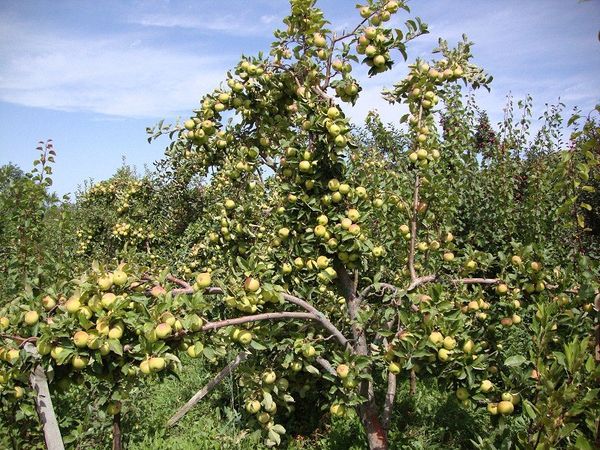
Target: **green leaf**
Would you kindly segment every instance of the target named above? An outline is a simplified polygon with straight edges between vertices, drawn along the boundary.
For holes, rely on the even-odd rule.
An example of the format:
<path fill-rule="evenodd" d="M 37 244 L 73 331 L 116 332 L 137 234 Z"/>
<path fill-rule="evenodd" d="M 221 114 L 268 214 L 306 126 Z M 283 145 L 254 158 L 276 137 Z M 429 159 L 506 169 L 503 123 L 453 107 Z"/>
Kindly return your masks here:
<path fill-rule="evenodd" d="M 524 357 L 520 355 L 515 355 L 517 356 L 512 356 L 508 358 L 505 360 L 504 365 L 508 367 L 516 367 L 521 365 L 527 361 L 528 360 Z"/>
<path fill-rule="evenodd" d="M 308 372 L 314 375 L 320 375 L 320 371 L 315 367 L 312 365 L 306 365 L 305 368 Z"/>
<path fill-rule="evenodd" d="M 286 433 L 286 429 L 281 425 L 280 424 L 276 424 L 272 426 L 271 429 L 272 430 L 280 435 L 282 435 Z"/>
<path fill-rule="evenodd" d="M 265 350 L 268 348 L 257 341 L 256 340 L 252 340 L 250 344 L 250 346 L 254 349 L 260 351 Z"/>
<path fill-rule="evenodd" d="M 122 345 L 120 341 L 116 339 L 109 339 L 108 342 L 110 350 L 116 354 L 120 356 L 123 356 L 123 349 Z"/>
<path fill-rule="evenodd" d="M 579 435 L 577 439 L 575 444 L 575 448 L 579 450 L 593 450 L 593 448 L 589 441 L 583 435 Z"/>

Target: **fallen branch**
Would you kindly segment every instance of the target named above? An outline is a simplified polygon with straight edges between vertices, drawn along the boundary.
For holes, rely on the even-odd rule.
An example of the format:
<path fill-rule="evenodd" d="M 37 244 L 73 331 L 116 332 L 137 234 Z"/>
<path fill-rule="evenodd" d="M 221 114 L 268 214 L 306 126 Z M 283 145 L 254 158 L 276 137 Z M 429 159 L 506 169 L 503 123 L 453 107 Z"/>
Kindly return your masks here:
<path fill-rule="evenodd" d="M 242 351 L 210 381 L 199 391 L 184 405 L 168 420 L 167 424 L 168 428 L 173 426 L 199 402 L 207 395 L 243 362 L 247 359 L 249 353 L 245 351 Z"/>

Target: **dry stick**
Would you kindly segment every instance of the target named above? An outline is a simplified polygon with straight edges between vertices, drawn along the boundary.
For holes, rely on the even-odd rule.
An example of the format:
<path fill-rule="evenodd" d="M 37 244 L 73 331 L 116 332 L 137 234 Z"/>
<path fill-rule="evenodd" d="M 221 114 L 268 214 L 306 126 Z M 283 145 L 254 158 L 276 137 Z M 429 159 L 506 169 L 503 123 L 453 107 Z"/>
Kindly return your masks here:
<path fill-rule="evenodd" d="M 36 365 L 30 376 L 30 382 L 35 393 L 36 393 L 35 400 L 36 407 L 40 421 L 42 425 L 47 450 L 64 450 L 64 446 L 59 426 L 52 403 L 46 375 L 41 365 Z M 36 347 L 30 343 L 26 343 L 24 348 L 27 352 L 35 357 L 39 357 Z"/>
<path fill-rule="evenodd" d="M 172 426 L 176 423 L 200 401 L 208 394 L 226 377 L 231 373 L 243 362 L 247 359 L 248 354 L 246 351 L 242 351 L 208 383 L 199 391 L 183 406 L 168 420 L 167 424 L 168 428 Z"/>

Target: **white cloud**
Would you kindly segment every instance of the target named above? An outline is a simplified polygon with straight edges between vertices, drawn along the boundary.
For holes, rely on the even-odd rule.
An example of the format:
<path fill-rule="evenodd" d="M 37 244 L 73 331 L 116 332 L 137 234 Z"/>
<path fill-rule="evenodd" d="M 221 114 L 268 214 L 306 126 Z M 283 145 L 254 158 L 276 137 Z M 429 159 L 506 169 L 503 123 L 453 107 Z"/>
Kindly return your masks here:
<path fill-rule="evenodd" d="M 27 30 L 32 28 L 26 24 L 5 22 L 0 25 L 0 100 L 27 106 L 69 111 L 83 111 L 130 117 L 162 117 L 195 107 L 201 94 L 215 87 L 225 74 L 230 58 L 225 55 L 202 57 L 172 48 L 160 48 L 145 46 L 142 37 L 125 34 L 112 35 L 104 38 L 80 37 L 65 35 L 58 32 L 37 32 L 31 37 Z M 19 42 L 18 48 L 9 42 Z"/>
<path fill-rule="evenodd" d="M 269 16 L 264 16 L 260 18 L 260 23 L 253 23 L 242 16 L 230 14 L 221 15 L 213 17 L 204 17 L 195 15 L 181 14 L 168 14 L 161 13 L 157 14 L 136 15 L 129 18 L 129 23 L 150 27 L 191 29 L 209 32 L 218 32 L 236 36 L 271 35 L 271 30 L 260 25 L 269 24 Z"/>

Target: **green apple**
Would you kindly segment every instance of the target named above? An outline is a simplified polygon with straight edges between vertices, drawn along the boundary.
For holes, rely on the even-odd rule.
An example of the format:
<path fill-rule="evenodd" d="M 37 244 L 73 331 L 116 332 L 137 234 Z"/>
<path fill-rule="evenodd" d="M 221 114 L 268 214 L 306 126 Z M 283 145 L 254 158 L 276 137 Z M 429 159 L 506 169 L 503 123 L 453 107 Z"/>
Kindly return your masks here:
<path fill-rule="evenodd" d="M 102 291 L 106 291 L 110 289 L 112 287 L 113 283 L 113 279 L 111 274 L 108 274 L 104 276 L 99 278 L 97 282 L 99 287 Z"/>
<path fill-rule="evenodd" d="M 343 379 L 347 378 L 350 370 L 349 366 L 345 364 L 341 364 L 337 366 L 336 370 L 337 376 L 338 374 L 339 378 Z"/>
<path fill-rule="evenodd" d="M 246 330 L 247 331 L 241 331 L 238 336 L 238 341 L 243 345 L 247 345 L 251 343 L 253 339 L 253 336 L 251 332 Z"/>
<path fill-rule="evenodd" d="M 455 256 L 452 252 L 447 252 L 443 254 L 443 260 L 446 262 L 450 262 L 454 260 Z"/>
<path fill-rule="evenodd" d="M 107 309 L 110 309 L 113 305 L 116 300 L 116 295 L 112 293 L 104 293 L 102 297 L 101 302 L 102 306 Z"/>
<path fill-rule="evenodd" d="M 171 335 L 173 330 L 170 324 L 166 323 L 162 323 L 158 324 L 155 329 L 156 334 L 157 338 L 162 339 L 163 339 Z"/>
<path fill-rule="evenodd" d="M 24 321 L 26 325 L 31 326 L 32 326 L 38 323 L 39 319 L 39 315 L 37 311 L 28 311 L 24 316 Z"/>
<path fill-rule="evenodd" d="M 148 361 L 149 368 L 153 371 L 157 372 L 163 370 L 166 366 L 166 362 L 164 358 L 160 357 L 151 357 Z"/>
<path fill-rule="evenodd" d="M 210 286 L 211 284 L 211 274 L 208 272 L 201 272 L 203 273 L 199 273 L 196 277 L 196 284 L 199 290 L 200 289 L 204 289 Z"/>
<path fill-rule="evenodd" d="M 490 380 L 486 379 L 481 382 L 480 387 L 481 392 L 486 393 L 490 392 L 493 388 L 494 386 L 492 382 Z"/>
<path fill-rule="evenodd" d="M 276 380 L 276 375 L 274 371 L 272 370 L 267 370 L 262 374 L 261 379 L 263 383 L 268 385 L 273 384 Z"/>
<path fill-rule="evenodd" d="M 81 307 L 80 297 L 76 296 L 72 296 L 65 304 L 65 308 L 69 313 L 74 314 L 78 312 Z"/>
<path fill-rule="evenodd" d="M 326 46 L 326 39 L 319 33 L 315 33 L 313 36 L 313 41 L 315 46 L 321 48 Z"/>
<path fill-rule="evenodd" d="M 124 271 L 120 270 L 115 270 L 112 275 L 113 283 L 118 286 L 122 286 L 126 284 L 127 280 L 127 275 Z"/>
<path fill-rule="evenodd" d="M 428 338 L 430 342 L 437 346 L 441 345 L 444 341 L 444 337 L 441 333 L 437 331 L 433 331 L 429 336 L 429 338 Z"/>
<path fill-rule="evenodd" d="M 334 416 L 340 417 L 344 415 L 345 413 L 345 409 L 344 405 L 338 404 L 337 403 L 330 406 L 330 413 Z"/>
<path fill-rule="evenodd" d="M 401 369 L 399 365 L 395 362 L 391 361 L 388 367 L 389 372 L 393 374 L 397 374 L 399 373 Z"/>
<path fill-rule="evenodd" d="M 329 258 L 328 258 L 325 256 L 322 255 L 317 258 L 316 262 L 319 269 L 324 269 L 328 267 L 330 262 Z"/>
<path fill-rule="evenodd" d="M 121 411 L 121 402 L 119 401 L 111 401 L 108 405 L 106 410 L 107 414 L 112 415 L 116 415 L 120 413 Z"/>
<path fill-rule="evenodd" d="M 260 286 L 260 282 L 256 279 L 251 277 L 247 277 L 244 284 L 244 289 L 248 292 L 255 292 L 259 290 Z"/>
<path fill-rule="evenodd" d="M 446 336 L 443 341 L 443 347 L 447 350 L 453 350 L 456 346 L 457 345 L 456 341 L 453 337 L 447 336 Z"/>
<path fill-rule="evenodd" d="M 470 396 L 468 391 L 466 388 L 462 387 L 461 387 L 457 389 L 456 393 L 456 397 L 461 401 L 467 400 L 469 397 Z"/>
<path fill-rule="evenodd" d="M 89 361 L 88 358 L 77 355 L 72 359 L 71 364 L 72 362 L 72 367 L 76 370 L 81 370 L 85 368 L 88 364 Z"/>
<path fill-rule="evenodd" d="M 327 113 L 328 118 L 333 119 L 331 120 L 338 118 L 340 115 L 340 111 L 337 107 L 333 106 L 328 108 Z"/>
<path fill-rule="evenodd" d="M 503 400 L 503 401 L 499 402 L 497 406 L 497 410 L 500 414 L 505 415 L 509 415 L 513 413 L 514 411 L 514 406 L 512 402 Z"/>
<path fill-rule="evenodd" d="M 47 355 L 51 353 L 52 347 L 49 343 L 45 342 L 39 342 L 36 344 L 36 348 L 39 354 L 43 356 Z"/>
<path fill-rule="evenodd" d="M 316 353 L 316 352 L 315 348 L 311 345 L 309 344 L 303 348 L 302 352 L 305 358 L 309 358 L 313 357 Z"/>
<path fill-rule="evenodd" d="M 438 359 L 443 362 L 448 361 L 449 357 L 450 359 L 450 354 L 448 350 L 444 348 L 440 348 L 438 352 Z"/>
<path fill-rule="evenodd" d="M 73 337 L 73 341 L 76 347 L 81 348 L 87 347 L 88 343 L 89 336 L 90 336 L 86 331 L 80 330 L 75 333 Z"/>
<path fill-rule="evenodd" d="M 64 350 L 65 349 L 59 346 L 54 346 L 56 347 L 53 347 L 50 353 L 51 357 L 55 360 L 57 360 L 61 354 Z"/>
<path fill-rule="evenodd" d="M 259 412 L 261 407 L 261 405 L 259 401 L 256 400 L 246 401 L 246 405 L 245 407 L 247 412 L 251 414 L 255 414 Z"/>
<path fill-rule="evenodd" d="M 463 346 L 463 352 L 467 354 L 471 354 L 473 350 L 475 345 L 473 341 L 470 339 L 466 341 Z"/>
<path fill-rule="evenodd" d="M 496 291 L 498 294 L 502 295 L 506 294 L 508 290 L 508 286 L 506 284 L 502 283 L 498 285 L 497 284 Z"/>
<path fill-rule="evenodd" d="M 186 351 L 188 355 L 192 358 L 196 358 L 203 354 L 204 345 L 200 342 L 198 342 L 194 344 L 189 346 Z"/>
<path fill-rule="evenodd" d="M 151 369 L 149 364 L 149 360 L 145 360 L 141 362 L 139 367 L 141 372 L 141 373 L 146 375 L 150 374 L 152 370 Z"/>
<path fill-rule="evenodd" d="M 48 311 L 54 308 L 56 304 L 56 301 L 51 296 L 47 295 L 42 300 L 42 305 L 46 311 Z"/>
<path fill-rule="evenodd" d="M 4 330 L 8 328 L 10 325 L 10 321 L 8 318 L 8 317 L 3 316 L 1 317 L 0 318 L 0 330 Z"/>

